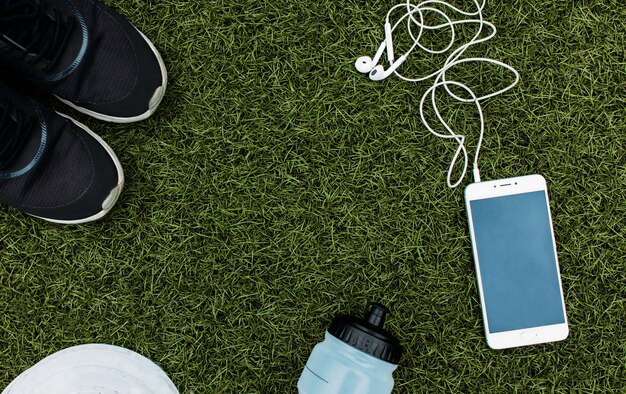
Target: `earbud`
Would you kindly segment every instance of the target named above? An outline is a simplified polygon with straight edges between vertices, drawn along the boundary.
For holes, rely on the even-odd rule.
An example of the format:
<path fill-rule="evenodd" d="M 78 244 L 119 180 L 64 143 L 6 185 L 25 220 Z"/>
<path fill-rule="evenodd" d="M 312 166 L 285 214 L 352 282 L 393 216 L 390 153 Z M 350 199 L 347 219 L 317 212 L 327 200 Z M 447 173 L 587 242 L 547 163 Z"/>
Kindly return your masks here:
<path fill-rule="evenodd" d="M 361 73 L 368 73 L 374 68 L 372 59 L 368 56 L 362 56 L 357 59 L 355 63 L 355 68 Z"/>
<path fill-rule="evenodd" d="M 359 72 L 364 73 L 368 73 L 374 69 L 377 65 L 379 61 L 382 56 L 382 54 L 386 47 L 386 43 L 384 41 L 379 47 L 373 59 L 368 56 L 362 56 L 357 59 L 355 63 L 355 67 Z"/>
<path fill-rule="evenodd" d="M 374 81 L 379 81 L 384 79 L 393 74 L 396 69 L 406 60 L 407 54 L 403 55 L 396 61 L 387 69 L 385 70 L 382 65 L 377 65 L 371 70 L 369 74 L 369 78 Z"/>

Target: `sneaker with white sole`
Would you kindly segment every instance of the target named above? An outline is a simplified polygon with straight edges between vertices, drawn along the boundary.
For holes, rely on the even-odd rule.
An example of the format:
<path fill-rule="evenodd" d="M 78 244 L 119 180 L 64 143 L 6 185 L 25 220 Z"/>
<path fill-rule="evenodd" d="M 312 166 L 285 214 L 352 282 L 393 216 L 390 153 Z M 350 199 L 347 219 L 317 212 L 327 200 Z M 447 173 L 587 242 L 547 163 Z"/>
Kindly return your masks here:
<path fill-rule="evenodd" d="M 121 165 L 111 148 L 98 136 L 85 126 L 68 117 L 54 112 L 36 103 L 30 98 L 19 95 L 0 84 L 0 201 L 23 212 L 52 222 L 70 224 L 89 222 L 103 217 L 115 204 L 123 188 L 124 177 Z"/>
<path fill-rule="evenodd" d="M 146 119 L 154 112 L 165 94 L 167 79 L 166 69 L 159 53 L 151 42 L 129 22 L 117 13 L 97 0 L 0 0 L 0 64 L 33 82 L 36 86 L 52 92 L 61 101 L 79 111 L 98 119 L 112 122 L 125 123 Z"/>

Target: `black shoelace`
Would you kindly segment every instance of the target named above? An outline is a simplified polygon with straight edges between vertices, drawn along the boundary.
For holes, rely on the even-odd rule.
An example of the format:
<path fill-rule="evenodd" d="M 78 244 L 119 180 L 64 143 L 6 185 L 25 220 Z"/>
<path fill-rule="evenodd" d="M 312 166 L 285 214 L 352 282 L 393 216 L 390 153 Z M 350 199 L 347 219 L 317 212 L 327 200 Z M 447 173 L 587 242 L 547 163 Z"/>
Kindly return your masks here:
<path fill-rule="evenodd" d="M 34 127 L 35 116 L 28 116 L 21 110 L 13 105 L 11 98 L 0 93 L 0 170 L 7 168 L 22 150 L 28 138 Z"/>
<path fill-rule="evenodd" d="M 16 52 L 26 61 L 32 64 L 42 61 L 41 71 L 47 72 L 58 62 L 69 39 L 75 22 L 74 19 L 63 14 L 57 9 L 50 7 L 45 0 L 0 0 L 0 40 L 6 44 L 5 51 L 9 48 Z"/>

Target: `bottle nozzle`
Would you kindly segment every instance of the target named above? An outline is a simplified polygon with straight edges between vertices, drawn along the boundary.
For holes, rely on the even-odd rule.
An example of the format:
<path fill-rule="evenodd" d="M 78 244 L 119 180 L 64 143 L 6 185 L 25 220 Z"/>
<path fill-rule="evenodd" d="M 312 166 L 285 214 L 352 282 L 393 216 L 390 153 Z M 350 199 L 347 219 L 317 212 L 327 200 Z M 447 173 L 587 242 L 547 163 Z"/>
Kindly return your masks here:
<path fill-rule="evenodd" d="M 376 303 L 372 303 L 370 312 L 368 314 L 365 318 L 366 321 L 373 326 L 382 328 L 384 324 L 385 318 L 389 311 L 386 307 L 380 304 Z"/>

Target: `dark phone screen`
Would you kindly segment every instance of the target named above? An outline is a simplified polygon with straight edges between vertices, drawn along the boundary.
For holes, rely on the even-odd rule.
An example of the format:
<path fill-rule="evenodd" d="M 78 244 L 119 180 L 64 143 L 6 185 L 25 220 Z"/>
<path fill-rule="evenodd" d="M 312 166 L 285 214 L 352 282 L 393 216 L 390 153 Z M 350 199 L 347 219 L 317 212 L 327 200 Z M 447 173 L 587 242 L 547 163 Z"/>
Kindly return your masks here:
<path fill-rule="evenodd" d="M 480 269 L 484 300 L 487 312 L 489 332 L 494 333 L 562 323 L 565 322 L 556 261 L 554 252 L 546 193 L 541 191 L 476 200 L 470 202 L 472 219 Z"/>

